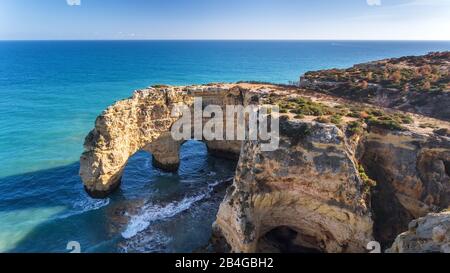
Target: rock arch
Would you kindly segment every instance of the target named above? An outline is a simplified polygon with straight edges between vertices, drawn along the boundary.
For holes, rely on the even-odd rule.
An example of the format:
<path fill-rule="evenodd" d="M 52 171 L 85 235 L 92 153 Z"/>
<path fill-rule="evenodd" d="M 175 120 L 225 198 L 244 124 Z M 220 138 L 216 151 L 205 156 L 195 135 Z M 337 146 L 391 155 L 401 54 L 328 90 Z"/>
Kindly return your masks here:
<path fill-rule="evenodd" d="M 335 126 L 315 123 L 284 120 L 280 125 L 280 148 L 272 152 L 262 152 L 260 141 L 205 141 L 210 152 L 224 156 L 240 157 L 234 180 L 221 204 L 214 227 L 215 238 L 224 241 L 235 252 L 254 252 L 258 250 L 258 240 L 268 232 L 281 226 L 287 226 L 303 237 L 309 236 L 322 243 L 318 250 L 329 252 L 357 252 L 363 249 L 366 242 L 372 240 L 372 221 L 354 159 L 343 140 L 343 133 Z M 178 167 L 180 142 L 174 141 L 169 134 L 170 128 L 179 117 L 171 117 L 171 111 L 174 106 L 181 103 L 192 105 L 194 96 L 202 96 L 204 104 L 224 105 L 257 103 L 258 95 L 268 91 L 242 89 L 239 85 L 215 86 L 152 88 L 135 92 L 131 98 L 116 103 L 104 111 L 96 120 L 95 127 L 85 139 L 85 150 L 80 159 L 80 174 L 87 192 L 94 197 L 100 198 L 105 197 L 119 186 L 122 173 L 130 156 L 142 149 L 153 153 L 154 165 L 164 169 L 174 170 Z"/>
<path fill-rule="evenodd" d="M 280 119 L 279 149 L 269 152 L 261 151 L 261 141 L 234 142 L 230 141 L 214 141 L 206 142 L 209 151 L 220 155 L 239 156 L 239 161 L 233 183 L 229 188 L 219 210 L 214 226 L 213 244 L 221 249 L 237 252 L 258 252 L 261 237 L 273 230 L 288 226 L 290 234 L 297 234 L 293 240 L 302 246 L 314 246 L 316 250 L 327 252 L 365 252 L 367 243 L 373 240 L 373 225 L 372 212 L 376 213 L 376 200 L 387 200 L 391 203 L 381 202 L 381 212 L 392 212 L 391 206 L 416 217 L 448 207 L 450 187 L 448 173 L 450 158 L 448 137 L 432 133 L 425 134 L 413 128 L 403 131 L 394 131 L 384 128 L 372 128 L 361 137 L 350 138 L 344 134 L 344 128 L 305 119 L 290 118 Z M 105 197 L 119 185 L 122 173 L 130 156 L 140 149 L 144 149 L 154 154 L 154 165 L 174 171 L 180 162 L 178 152 L 181 144 L 168 137 L 169 130 L 178 117 L 171 117 L 171 108 L 180 103 L 191 105 L 193 96 L 202 96 L 205 104 L 252 104 L 260 94 L 278 92 L 288 97 L 291 90 L 275 86 L 246 84 L 244 89 L 241 84 L 219 84 L 187 87 L 160 87 L 137 91 L 131 98 L 116 103 L 104 111 L 96 120 L 95 127 L 86 138 L 85 149 L 80 161 L 80 174 L 88 193 L 95 197 Z M 377 189 L 392 188 L 386 199 L 381 190 L 377 192 L 372 189 L 373 184 L 363 178 L 365 170 L 378 184 Z M 388 217 L 400 226 L 396 233 L 405 230 L 408 226 L 395 217 Z"/>
<path fill-rule="evenodd" d="M 131 98 L 117 102 L 105 110 L 95 121 L 95 127 L 88 135 L 85 140 L 83 153 L 80 159 L 80 175 L 87 193 L 95 198 L 105 198 L 120 185 L 122 173 L 130 157 L 139 150 L 144 150 L 153 154 L 153 163 L 156 167 L 170 171 L 176 171 L 179 166 L 179 150 L 183 141 L 176 141 L 171 137 L 170 129 L 174 122 L 181 117 L 171 117 L 173 107 L 182 104 L 192 106 L 194 96 L 202 96 L 204 106 L 211 104 L 219 105 L 243 103 L 243 91 L 239 88 L 224 88 L 203 86 L 199 87 L 193 87 L 175 88 L 171 87 L 163 88 L 152 88 L 136 91 Z M 226 157 L 238 158 L 242 141 L 205 141 L 209 151 L 214 154 Z"/>

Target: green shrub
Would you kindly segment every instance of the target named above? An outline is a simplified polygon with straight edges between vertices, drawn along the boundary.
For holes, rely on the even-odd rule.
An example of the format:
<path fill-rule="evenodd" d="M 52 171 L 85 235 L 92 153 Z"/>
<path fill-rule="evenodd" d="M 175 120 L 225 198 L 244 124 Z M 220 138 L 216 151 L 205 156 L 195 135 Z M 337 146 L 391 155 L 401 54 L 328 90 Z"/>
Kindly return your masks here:
<path fill-rule="evenodd" d="M 373 180 L 367 175 L 363 166 L 359 164 L 358 167 L 358 171 L 361 179 L 362 179 L 366 186 L 371 187 L 375 187 L 376 185 L 376 181 Z"/>
<path fill-rule="evenodd" d="M 369 117 L 366 121 L 368 125 L 373 126 L 379 127 L 391 130 L 404 130 L 404 128 L 396 121 L 388 117 L 384 117 L 380 118 Z"/>
<path fill-rule="evenodd" d="M 165 88 L 170 87 L 168 85 L 160 84 L 154 84 L 156 85 L 152 85 L 152 87 L 157 89 L 160 88 Z"/>
<path fill-rule="evenodd" d="M 362 123 L 359 121 L 352 121 L 347 124 L 347 130 L 350 134 L 351 135 L 358 135 L 362 134 L 364 130 L 363 129 Z"/>
<path fill-rule="evenodd" d="M 372 109 L 368 111 L 367 111 L 369 115 L 375 116 L 378 117 L 384 116 L 384 112 L 378 109 Z"/>
<path fill-rule="evenodd" d="M 327 106 L 320 103 L 313 102 L 312 100 L 305 98 L 300 97 L 298 98 L 292 98 L 287 101 L 280 102 L 280 108 L 288 110 L 291 113 L 299 115 L 308 115 L 317 116 L 333 114 L 335 112 L 332 108 Z"/>
<path fill-rule="evenodd" d="M 352 111 L 350 112 L 346 115 L 347 117 L 360 118 L 360 112 L 356 111 Z"/>
<path fill-rule="evenodd" d="M 407 124 L 412 124 L 414 121 L 412 117 L 408 115 L 404 114 L 397 114 L 396 116 L 398 119 L 400 123 Z"/>
<path fill-rule="evenodd" d="M 333 115 L 332 117 L 331 115 L 330 122 L 337 125 L 341 123 L 342 121 L 342 116 L 340 115 Z"/>

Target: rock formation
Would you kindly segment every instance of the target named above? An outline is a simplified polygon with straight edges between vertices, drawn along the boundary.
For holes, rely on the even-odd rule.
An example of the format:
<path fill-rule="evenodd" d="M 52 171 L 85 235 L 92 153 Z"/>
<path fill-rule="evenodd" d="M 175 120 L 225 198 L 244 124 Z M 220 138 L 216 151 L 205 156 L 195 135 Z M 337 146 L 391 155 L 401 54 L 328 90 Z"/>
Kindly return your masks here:
<path fill-rule="evenodd" d="M 367 187 L 359 176 L 356 163 L 351 150 L 347 147 L 343 133 L 335 125 L 327 125 L 314 122 L 307 122 L 282 120 L 280 127 L 280 148 L 274 152 L 262 152 L 259 143 L 249 141 L 244 143 L 233 186 L 229 188 L 226 196 L 220 207 L 214 229 L 218 238 L 223 236 L 233 252 L 253 252 L 262 251 L 264 247 L 259 241 L 269 232 L 284 227 L 291 229 L 297 235 L 292 238 L 292 244 L 325 252 L 363 252 L 368 241 L 372 241 L 372 223 L 368 199 Z"/>
<path fill-rule="evenodd" d="M 80 174 L 87 192 L 94 197 L 105 197 L 119 185 L 122 172 L 130 156 L 141 149 L 146 150 L 153 153 L 154 159 L 161 168 L 173 169 L 178 163 L 178 157 L 177 144 L 165 134 L 176 119 L 171 117 L 171 109 L 176 103 L 185 101 L 184 95 L 171 91 L 162 90 L 158 92 L 144 91 L 138 91 L 129 99 L 120 101 L 109 107 L 98 117 L 95 123 L 95 127 L 86 138 L 84 146 L 85 150 L 80 159 Z"/>
<path fill-rule="evenodd" d="M 407 231 L 399 235 L 392 246 L 387 252 L 394 253 L 450 253 L 450 211 L 446 211 L 441 213 L 431 213 L 426 216 L 413 221 L 409 225 Z"/>
<path fill-rule="evenodd" d="M 359 149 L 360 162 L 365 168 L 369 176 L 377 182 L 372 194 L 372 206 L 375 218 L 374 233 L 376 239 L 386 246 L 390 245 L 396 236 L 403 231 L 411 220 L 425 215 L 429 212 L 438 212 L 450 206 L 450 143 L 448 138 L 433 134 L 425 134 L 412 131 L 393 131 L 378 129 L 373 129 L 362 139 Z"/>
<path fill-rule="evenodd" d="M 235 89 L 206 86 L 194 86 L 190 87 L 168 87 L 152 88 L 136 91 L 131 98 L 117 102 L 108 108 L 96 119 L 95 127 L 87 136 L 84 145 L 84 151 L 80 159 L 80 174 L 86 190 L 91 196 L 101 198 L 105 197 L 118 187 L 123 170 L 129 158 L 139 150 L 144 150 L 153 154 L 153 165 L 167 171 L 177 171 L 179 164 L 179 149 L 183 141 L 176 141 L 171 137 L 170 130 L 171 126 L 180 118 L 180 114 L 172 116 L 173 108 L 182 104 L 192 106 L 194 96 L 203 98 L 203 105 L 215 104 L 219 105 L 232 104 L 243 104 L 243 99 L 239 89 Z M 238 158 L 242 141 L 229 141 L 225 143 L 214 141 L 205 141 L 210 152 L 233 158 Z M 204 118 L 203 122 L 209 120 Z"/>
<path fill-rule="evenodd" d="M 217 105 L 279 104 L 281 109 L 279 147 L 274 151 L 262 151 L 260 140 L 230 141 L 205 141 L 211 154 L 240 159 L 233 183 L 228 189 L 214 224 L 213 245 L 217 251 L 249 252 L 296 251 L 343 252 L 365 252 L 369 241 L 378 240 L 385 249 L 390 246 L 398 234 L 408 229 L 408 223 L 415 219 L 415 228 L 399 236 L 391 250 L 401 252 L 446 251 L 448 241 L 448 213 L 434 214 L 448 208 L 450 204 L 450 123 L 446 121 L 350 101 L 335 95 L 297 87 L 252 83 L 212 84 L 198 86 L 160 86 L 138 91 L 130 98 L 116 103 L 104 111 L 96 120 L 95 127 L 86 138 L 85 149 L 80 161 L 80 174 L 87 192 L 94 197 L 103 198 L 118 187 L 123 170 L 130 156 L 139 150 L 152 152 L 154 166 L 173 172 L 179 165 L 179 148 L 183 141 L 174 141 L 169 132 L 172 126 L 181 116 L 171 114 L 173 108 L 183 103 L 193 108 L 194 97 L 203 97 L 202 107 Z M 442 55 L 437 55 L 438 63 L 446 67 L 447 61 L 441 62 Z M 441 79 L 446 79 L 445 73 L 440 73 Z M 442 86 L 442 82 L 434 82 L 435 86 Z M 446 91 L 439 91 L 441 95 L 447 96 Z M 424 112 L 417 108 L 413 112 Z"/>
<path fill-rule="evenodd" d="M 347 69 L 335 69 L 307 72 L 300 80 L 301 85 L 306 88 L 339 96 L 349 98 L 355 101 L 361 101 L 384 107 L 415 113 L 450 121 L 450 51 L 445 52 L 436 52 L 421 56 L 412 56 L 388 59 L 355 65 Z"/>

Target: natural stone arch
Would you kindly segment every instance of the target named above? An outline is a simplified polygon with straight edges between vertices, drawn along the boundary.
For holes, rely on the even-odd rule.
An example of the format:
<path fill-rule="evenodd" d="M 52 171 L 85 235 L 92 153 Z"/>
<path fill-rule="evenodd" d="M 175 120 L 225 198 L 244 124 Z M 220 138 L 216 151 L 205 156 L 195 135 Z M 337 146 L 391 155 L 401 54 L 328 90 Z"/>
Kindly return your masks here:
<path fill-rule="evenodd" d="M 398 208 L 414 215 L 448 207 L 449 180 L 449 146 L 448 137 L 432 133 L 424 134 L 413 128 L 401 131 L 372 127 L 362 136 L 347 137 L 341 127 L 283 116 L 287 119 L 280 120 L 280 148 L 271 152 L 261 152 L 259 141 L 244 141 L 243 145 L 232 146 L 232 142 L 207 142 L 210 152 L 224 153 L 231 150 L 241 154 L 233 183 L 228 189 L 226 196 L 220 207 L 214 227 L 214 242 L 224 243 L 224 248 L 236 252 L 253 252 L 258 250 L 258 240 L 273 229 L 286 226 L 301 235 L 313 236 L 319 250 L 330 252 L 365 252 L 367 243 L 373 240 L 371 207 L 369 199 L 373 183 L 367 180 L 365 172 L 381 186 L 393 186 L 392 197 L 383 209 L 390 209 L 393 198 L 402 204 Z M 167 142 L 164 137 L 176 119 L 169 116 L 171 106 L 183 102 L 189 104 L 194 96 L 206 97 L 205 104 L 243 104 L 255 95 L 251 89 L 244 92 L 239 84 L 222 84 L 210 86 L 154 88 L 136 92 L 132 98 L 117 103 L 109 108 L 98 117 L 95 128 L 86 138 L 85 151 L 81 158 L 80 174 L 87 190 L 93 196 L 104 197 L 119 185 L 121 173 L 129 157 L 140 149 L 146 149 L 155 154 L 156 162 L 169 166 L 169 162 L 176 162 L 178 145 Z M 160 141 L 175 149 L 165 160 L 164 153 L 154 147 Z M 276 87 L 265 87 L 247 84 L 245 88 L 251 88 L 262 93 L 276 92 Z M 372 192 L 372 199 L 382 197 L 378 192 Z M 277 90 L 288 98 L 290 92 Z M 400 222 L 402 230 L 408 227 Z M 384 175 L 377 178 L 376 173 Z"/>
<path fill-rule="evenodd" d="M 175 141 L 171 136 L 170 132 L 164 132 L 155 140 L 145 146 L 142 150 L 146 151 L 152 154 L 152 164 L 156 167 L 166 171 L 170 171 L 172 172 L 178 170 L 180 162 L 180 147 L 184 141 Z"/>
<path fill-rule="evenodd" d="M 174 140 L 170 132 L 164 132 L 155 140 L 145 146 L 142 150 L 146 151 L 152 154 L 152 163 L 154 167 L 161 169 L 165 171 L 173 172 L 177 171 L 180 165 L 180 150 L 182 145 L 187 141 L 196 139 L 192 139 L 177 141 Z M 203 139 L 197 141 L 203 142 L 205 145 L 209 154 L 220 157 L 236 160 L 239 158 L 241 144 L 241 141 L 208 141 Z"/>
<path fill-rule="evenodd" d="M 172 147 L 167 141 L 165 134 L 176 119 L 171 117 L 172 107 L 178 103 L 188 101 L 184 94 L 166 91 L 156 92 L 136 91 L 131 98 L 120 101 L 109 107 L 96 119 L 95 127 L 86 138 L 84 146 L 85 150 L 80 159 L 80 174 L 87 192 L 93 197 L 102 198 L 106 196 L 119 186 L 122 173 L 129 158 L 139 150 L 143 149 L 153 153 L 156 159 L 161 160 L 157 143 L 161 144 L 166 147 Z M 174 163 L 175 158 L 169 156 L 167 162 Z"/>
<path fill-rule="evenodd" d="M 84 151 L 80 159 L 80 174 L 86 190 L 94 198 L 104 198 L 117 188 L 120 184 L 122 173 L 130 157 L 141 149 L 153 153 L 153 165 L 164 170 L 173 171 L 177 170 L 179 165 L 179 149 L 183 141 L 176 141 L 171 137 L 170 128 L 180 116 L 171 116 L 173 107 L 182 104 L 192 106 L 194 96 L 202 97 L 204 106 L 211 104 L 218 105 L 243 104 L 243 91 L 239 88 L 201 87 L 203 88 L 190 87 L 192 88 L 153 88 L 136 91 L 131 98 L 117 102 L 108 108 L 96 119 L 95 127 L 86 138 L 84 146 Z M 214 154 L 232 158 L 238 158 L 242 141 L 205 141 L 209 151 Z M 208 119 L 203 119 L 204 123 Z"/>

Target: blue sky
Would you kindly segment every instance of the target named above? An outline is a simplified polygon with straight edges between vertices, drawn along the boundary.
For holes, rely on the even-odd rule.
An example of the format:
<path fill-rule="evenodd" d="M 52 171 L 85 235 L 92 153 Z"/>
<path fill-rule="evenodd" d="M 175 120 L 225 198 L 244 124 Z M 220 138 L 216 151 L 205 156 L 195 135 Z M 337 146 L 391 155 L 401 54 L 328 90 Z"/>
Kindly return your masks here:
<path fill-rule="evenodd" d="M 450 0 L 0 0 L 0 40 L 32 39 L 331 39 L 450 40 Z M 81 5 L 69 5 L 68 2 L 73 3 Z"/>

